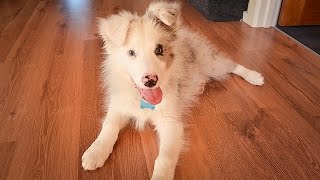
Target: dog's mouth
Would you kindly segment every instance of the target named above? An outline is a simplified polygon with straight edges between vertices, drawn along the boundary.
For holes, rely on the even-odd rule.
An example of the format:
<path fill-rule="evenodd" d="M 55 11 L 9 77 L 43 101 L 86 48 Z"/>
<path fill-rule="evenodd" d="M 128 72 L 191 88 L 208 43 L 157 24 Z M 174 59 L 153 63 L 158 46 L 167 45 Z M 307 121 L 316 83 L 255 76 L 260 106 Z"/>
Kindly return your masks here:
<path fill-rule="evenodd" d="M 136 87 L 139 91 L 142 98 L 146 101 L 153 105 L 157 105 L 158 104 L 162 101 L 162 97 L 163 95 L 162 91 L 160 87 L 153 89 L 148 89 L 140 88 L 136 86 Z"/>

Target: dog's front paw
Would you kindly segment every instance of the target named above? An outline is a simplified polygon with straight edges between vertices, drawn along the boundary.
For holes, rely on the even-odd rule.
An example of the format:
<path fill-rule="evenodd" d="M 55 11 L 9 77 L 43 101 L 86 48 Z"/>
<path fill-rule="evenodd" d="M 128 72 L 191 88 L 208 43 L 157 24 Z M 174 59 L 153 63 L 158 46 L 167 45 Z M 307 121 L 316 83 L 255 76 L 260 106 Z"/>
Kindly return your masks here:
<path fill-rule="evenodd" d="M 111 153 L 112 151 L 112 147 L 111 150 L 105 147 L 100 143 L 95 141 L 85 152 L 82 157 L 82 166 L 84 170 L 94 170 L 103 166 L 105 162 Z"/>
<path fill-rule="evenodd" d="M 264 77 L 259 73 L 255 71 L 251 70 L 249 70 L 244 78 L 245 78 L 245 80 L 249 82 L 249 83 L 253 85 L 257 85 L 260 86 L 264 84 Z"/>

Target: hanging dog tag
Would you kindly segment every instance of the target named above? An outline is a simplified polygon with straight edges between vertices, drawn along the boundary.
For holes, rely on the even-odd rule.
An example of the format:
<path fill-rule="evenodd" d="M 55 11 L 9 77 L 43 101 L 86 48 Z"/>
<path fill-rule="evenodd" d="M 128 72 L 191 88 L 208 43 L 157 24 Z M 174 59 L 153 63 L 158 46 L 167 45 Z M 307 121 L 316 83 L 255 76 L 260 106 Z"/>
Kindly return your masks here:
<path fill-rule="evenodd" d="M 143 109 L 147 108 L 153 110 L 155 109 L 155 105 L 153 105 L 146 101 L 142 99 L 141 100 L 140 105 L 141 109 Z"/>

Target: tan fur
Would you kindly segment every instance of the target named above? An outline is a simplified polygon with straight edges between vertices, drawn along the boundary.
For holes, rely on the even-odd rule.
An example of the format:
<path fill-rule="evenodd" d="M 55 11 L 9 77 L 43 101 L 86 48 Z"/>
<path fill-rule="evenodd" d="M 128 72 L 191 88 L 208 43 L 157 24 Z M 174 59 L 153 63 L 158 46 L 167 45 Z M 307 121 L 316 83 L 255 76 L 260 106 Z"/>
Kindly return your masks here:
<path fill-rule="evenodd" d="M 82 167 L 87 170 L 93 170 L 103 165 L 112 151 L 119 132 L 130 120 L 134 120 L 137 128 L 142 130 L 146 122 L 154 124 L 158 133 L 160 142 L 159 153 L 155 163 L 152 179 L 173 179 L 176 165 L 184 143 L 184 126 L 183 117 L 187 108 L 191 106 L 203 89 L 204 84 L 211 78 L 220 79 L 231 73 L 237 74 L 252 84 L 257 85 L 263 85 L 263 77 L 258 73 L 248 69 L 218 54 L 216 49 L 203 37 L 185 27 L 181 26 L 180 3 L 157 1 L 150 5 L 144 16 L 140 17 L 129 12 L 124 12 L 99 20 L 99 32 L 105 43 L 104 50 L 108 55 L 104 61 L 102 75 L 106 89 L 106 105 L 108 109 L 101 132 L 98 137 L 83 155 L 82 160 Z M 155 88 L 161 87 L 163 94 L 162 102 L 156 106 L 156 110 L 140 109 L 141 96 L 135 87 L 146 88 L 141 81 L 141 77 L 146 74 L 157 74 L 159 79 Z M 164 48 L 163 56 L 154 54 L 157 44 L 162 44 Z M 135 52 L 134 56 L 127 54 L 131 50 Z"/>

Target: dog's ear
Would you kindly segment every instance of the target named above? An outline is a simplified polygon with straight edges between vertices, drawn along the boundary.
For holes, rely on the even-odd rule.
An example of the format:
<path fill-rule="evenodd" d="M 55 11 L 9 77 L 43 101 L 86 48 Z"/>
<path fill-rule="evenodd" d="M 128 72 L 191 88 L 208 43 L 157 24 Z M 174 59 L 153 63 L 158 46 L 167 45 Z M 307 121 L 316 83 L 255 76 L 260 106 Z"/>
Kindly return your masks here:
<path fill-rule="evenodd" d="M 135 17 L 134 15 L 129 12 L 125 11 L 123 11 L 118 14 L 114 15 L 112 15 L 106 19 L 104 18 L 99 18 L 98 21 L 98 31 L 104 42 L 111 42 L 119 46 L 123 45 L 125 42 L 129 28 L 131 23 Z"/>
<path fill-rule="evenodd" d="M 156 1 L 155 1 L 151 3 L 148 8 L 145 15 L 150 18 L 158 22 L 160 22 L 166 25 L 166 26 L 173 27 L 180 25 L 180 14 L 181 4 L 177 2 Z"/>

